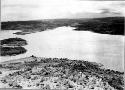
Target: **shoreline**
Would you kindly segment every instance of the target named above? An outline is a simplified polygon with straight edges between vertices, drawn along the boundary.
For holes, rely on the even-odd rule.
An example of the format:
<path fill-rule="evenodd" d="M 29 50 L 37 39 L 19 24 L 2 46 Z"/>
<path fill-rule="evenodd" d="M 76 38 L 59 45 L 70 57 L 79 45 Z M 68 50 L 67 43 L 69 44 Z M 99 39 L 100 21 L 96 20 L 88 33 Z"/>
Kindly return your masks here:
<path fill-rule="evenodd" d="M 4 64 L 15 63 L 19 62 L 24 63 L 26 61 L 31 62 L 29 61 L 34 61 L 34 57 L 35 58 L 39 61 L 41 60 L 39 59 L 51 59 L 49 58 L 54 59 L 62 59 L 62 58 L 50 57 L 46 58 L 48 57 L 37 57 L 33 55 L 31 56 L 27 56 L 22 58 L 9 60 L 7 61 L 0 62 L 0 64 Z M 108 69 L 110 68 L 106 68 L 104 67 L 106 66 L 101 63 L 89 61 L 82 59 L 73 59 L 69 58 L 65 58 L 63 59 L 67 59 L 73 61 L 73 60 L 80 61 L 86 61 L 92 63 L 94 66 L 94 64 L 97 65 L 102 69 Z M 120 72 L 125 72 L 123 71 L 117 71 Z M 114 70 L 112 71 L 116 71 L 118 70 Z M 110 70 L 112 70 L 111 68 Z"/>

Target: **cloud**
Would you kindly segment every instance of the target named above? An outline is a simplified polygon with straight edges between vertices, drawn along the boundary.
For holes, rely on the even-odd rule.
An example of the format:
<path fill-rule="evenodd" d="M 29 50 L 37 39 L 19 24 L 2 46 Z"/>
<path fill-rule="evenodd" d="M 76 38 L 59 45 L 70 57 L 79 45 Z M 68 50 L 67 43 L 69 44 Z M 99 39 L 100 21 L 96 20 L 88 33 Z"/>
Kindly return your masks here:
<path fill-rule="evenodd" d="M 124 4 L 125 6 L 125 1 L 113 1 L 113 2 L 109 4 L 106 6 L 100 7 L 100 11 L 102 11 L 99 13 L 106 14 L 114 14 L 115 16 L 115 14 L 123 16 L 125 16 L 125 8 Z"/>
<path fill-rule="evenodd" d="M 103 9 L 99 9 L 101 10 L 101 14 L 105 14 L 106 16 L 106 14 L 115 15 L 122 15 L 122 13 L 117 11 L 114 11 L 110 9 L 105 8 Z"/>
<path fill-rule="evenodd" d="M 115 14 L 120 15 L 124 15 L 123 9 L 124 10 L 123 6 L 125 2 L 121 1 L 91 1 L 73 0 L 2 0 L 2 5 L 1 13 L 2 11 L 1 17 L 2 15 L 2 20 L 20 20 L 37 19 L 44 19 L 61 18 L 71 18 L 75 16 L 76 15 L 81 17 L 83 16 L 83 18 L 88 16 L 95 15 L 102 15 L 102 13 L 105 14 L 111 15 Z"/>

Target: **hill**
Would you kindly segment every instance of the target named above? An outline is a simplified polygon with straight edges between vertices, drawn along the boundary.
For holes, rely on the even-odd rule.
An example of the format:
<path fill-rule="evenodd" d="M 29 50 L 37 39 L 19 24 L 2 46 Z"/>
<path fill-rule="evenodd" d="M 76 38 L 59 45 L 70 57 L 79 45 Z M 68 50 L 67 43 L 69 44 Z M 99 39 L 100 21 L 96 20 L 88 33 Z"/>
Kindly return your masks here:
<path fill-rule="evenodd" d="M 43 89 L 48 88 L 48 90 L 53 89 L 66 90 L 68 89 L 85 90 L 83 89 L 88 90 L 92 89 L 99 90 L 123 90 L 124 88 L 124 83 L 123 79 L 124 73 L 122 72 L 112 70 L 108 69 L 105 69 L 100 66 L 100 64 L 86 61 L 82 60 L 72 60 L 65 58 L 47 58 L 31 56 L 32 57 L 28 57 L 21 59 L 8 62 L 1 63 L 0 66 L 0 72 L 1 70 L 0 79 L 0 87 L 3 88 L 13 88 L 32 89 Z"/>
<path fill-rule="evenodd" d="M 105 17 L 107 18 L 102 18 L 86 19 L 57 19 L 43 20 L 39 20 L 23 21 L 16 21 L 2 22 L 1 25 L 1 29 L 4 30 L 22 30 L 22 32 L 18 32 L 14 34 L 19 34 L 23 35 L 36 32 L 37 31 L 44 31 L 48 29 L 52 29 L 63 26 L 72 26 L 77 28 L 75 30 L 79 31 L 83 31 L 87 30 L 88 31 L 92 31 L 98 33 L 105 34 L 122 35 L 124 35 L 124 17 Z"/>

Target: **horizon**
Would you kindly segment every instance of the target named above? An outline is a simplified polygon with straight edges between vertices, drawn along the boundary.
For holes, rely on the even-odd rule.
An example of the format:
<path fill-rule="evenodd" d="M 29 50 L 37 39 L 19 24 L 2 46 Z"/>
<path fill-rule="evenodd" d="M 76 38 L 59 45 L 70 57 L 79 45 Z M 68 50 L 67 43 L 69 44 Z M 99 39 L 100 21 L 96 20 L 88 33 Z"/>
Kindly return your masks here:
<path fill-rule="evenodd" d="M 43 21 L 56 20 L 79 20 L 84 19 L 85 20 L 92 19 L 105 18 L 125 18 L 125 16 L 110 16 L 112 17 L 108 16 L 110 17 L 102 17 L 88 18 L 63 18 L 49 19 L 39 19 L 25 20 L 19 20 L 5 21 L 1 21 L 2 23 L 7 22 L 20 22 L 25 21 L 23 22 L 28 21 Z"/>

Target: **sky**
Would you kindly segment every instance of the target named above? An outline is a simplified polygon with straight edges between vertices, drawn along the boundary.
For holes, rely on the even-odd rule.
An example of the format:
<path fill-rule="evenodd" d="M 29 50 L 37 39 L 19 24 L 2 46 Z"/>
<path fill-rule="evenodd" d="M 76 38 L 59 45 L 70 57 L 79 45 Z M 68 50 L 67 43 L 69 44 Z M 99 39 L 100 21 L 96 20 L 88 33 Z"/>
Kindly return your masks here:
<path fill-rule="evenodd" d="M 1 21 L 11 21 L 26 20 L 43 19 L 50 19 L 67 18 L 92 18 L 97 17 L 114 16 L 125 16 L 125 1 L 105 1 L 101 0 L 103 1 L 96 0 L 98 1 L 90 0 L 1 0 Z"/>

